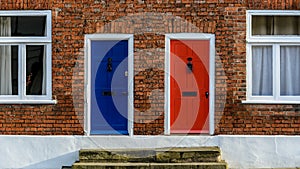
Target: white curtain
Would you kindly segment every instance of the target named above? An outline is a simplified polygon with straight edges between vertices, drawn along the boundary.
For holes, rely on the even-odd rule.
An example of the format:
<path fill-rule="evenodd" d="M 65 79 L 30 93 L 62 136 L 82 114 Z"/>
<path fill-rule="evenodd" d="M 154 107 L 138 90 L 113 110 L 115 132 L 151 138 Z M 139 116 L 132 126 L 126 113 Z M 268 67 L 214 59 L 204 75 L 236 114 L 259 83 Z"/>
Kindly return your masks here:
<path fill-rule="evenodd" d="M 9 46 L 0 46 L 0 95 L 11 95 L 12 93 L 12 82 L 11 63 L 11 47 Z M 0 17 L 0 36 L 11 36 L 11 21 L 10 17 Z"/>
<path fill-rule="evenodd" d="M 256 96 L 259 95 L 266 95 L 264 96 L 272 95 L 273 87 L 273 70 L 272 51 L 272 47 L 270 46 L 253 46 L 252 49 L 252 95 Z"/>
<path fill-rule="evenodd" d="M 280 53 L 280 83 L 281 81 L 280 86 L 281 95 L 286 96 L 291 96 L 300 95 L 300 46 L 281 46 Z"/>

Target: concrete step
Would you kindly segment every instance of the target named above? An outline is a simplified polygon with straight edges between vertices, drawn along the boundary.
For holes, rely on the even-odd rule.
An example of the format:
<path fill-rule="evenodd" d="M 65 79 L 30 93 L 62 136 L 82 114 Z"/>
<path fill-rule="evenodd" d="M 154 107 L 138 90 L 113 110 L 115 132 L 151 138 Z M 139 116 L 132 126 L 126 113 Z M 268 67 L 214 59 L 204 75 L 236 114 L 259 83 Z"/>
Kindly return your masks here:
<path fill-rule="evenodd" d="M 173 163 L 196 162 L 221 162 L 221 153 L 219 147 L 198 147 L 196 148 L 170 148 L 148 149 L 113 149 L 109 150 L 105 149 L 88 149 L 80 150 L 79 155 L 79 162 L 100 162 L 104 163 L 109 162 L 116 162 L 114 163 L 123 162 L 134 162 L 139 163 L 137 162 L 149 163 L 153 162 L 164 163 Z"/>
<path fill-rule="evenodd" d="M 73 164 L 72 169 L 227 169 L 227 165 L 225 162 L 211 163 L 85 163 L 79 162 L 81 163 L 77 163 Z"/>

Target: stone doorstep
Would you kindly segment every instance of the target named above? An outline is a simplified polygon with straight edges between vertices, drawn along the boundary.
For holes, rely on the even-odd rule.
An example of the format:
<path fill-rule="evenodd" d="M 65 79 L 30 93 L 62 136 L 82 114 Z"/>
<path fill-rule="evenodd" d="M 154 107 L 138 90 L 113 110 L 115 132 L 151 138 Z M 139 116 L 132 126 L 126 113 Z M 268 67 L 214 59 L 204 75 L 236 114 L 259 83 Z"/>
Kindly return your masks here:
<path fill-rule="evenodd" d="M 85 163 L 79 162 L 81 163 L 74 163 L 72 167 L 74 169 L 93 169 L 100 168 L 98 169 L 107 168 L 111 168 L 111 169 L 115 167 L 119 169 L 126 168 L 131 168 L 131 167 L 139 169 L 149 168 L 154 169 L 170 169 L 174 168 L 179 169 L 227 169 L 227 163 L 223 162 L 213 163 Z"/>
<path fill-rule="evenodd" d="M 174 163 L 185 162 L 217 162 L 221 161 L 220 150 L 218 147 L 199 147 L 195 148 L 169 148 L 147 149 L 125 149 L 127 150 L 121 149 L 86 149 L 80 150 L 80 161 L 83 162 L 163 162 L 170 162 Z"/>
<path fill-rule="evenodd" d="M 173 152 L 208 152 L 206 151 L 215 152 L 220 152 L 220 148 L 218 147 L 173 147 L 175 148 L 169 147 L 171 148 L 143 148 L 121 149 L 83 149 L 79 151 L 82 152 L 88 152 L 92 151 L 99 152 L 106 152 L 104 151 L 111 152 L 134 152 L 145 151 L 162 152 L 170 151 Z"/>
<path fill-rule="evenodd" d="M 249 168 L 252 169 L 300 169 L 300 167 L 294 167 L 296 168 L 293 167 L 291 168 Z"/>

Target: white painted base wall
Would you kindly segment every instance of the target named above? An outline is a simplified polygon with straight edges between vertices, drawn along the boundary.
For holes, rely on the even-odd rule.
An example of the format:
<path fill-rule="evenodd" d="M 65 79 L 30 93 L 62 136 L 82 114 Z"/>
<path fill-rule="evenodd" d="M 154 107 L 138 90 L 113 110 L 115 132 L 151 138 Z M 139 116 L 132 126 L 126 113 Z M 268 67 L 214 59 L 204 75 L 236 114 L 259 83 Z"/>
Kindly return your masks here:
<path fill-rule="evenodd" d="M 82 149 L 91 148 L 148 148 L 171 147 L 188 147 L 211 146 L 219 146 L 222 151 L 222 158 L 228 162 L 230 168 L 271 168 L 296 167 L 300 167 L 300 136 L 225 136 L 221 135 L 219 136 L 135 136 L 131 137 L 125 136 L 42 136 L 0 136 L 0 169 L 9 168 L 52 169 L 56 168 L 59 169 L 63 166 L 71 166 L 78 158 L 78 150 Z"/>

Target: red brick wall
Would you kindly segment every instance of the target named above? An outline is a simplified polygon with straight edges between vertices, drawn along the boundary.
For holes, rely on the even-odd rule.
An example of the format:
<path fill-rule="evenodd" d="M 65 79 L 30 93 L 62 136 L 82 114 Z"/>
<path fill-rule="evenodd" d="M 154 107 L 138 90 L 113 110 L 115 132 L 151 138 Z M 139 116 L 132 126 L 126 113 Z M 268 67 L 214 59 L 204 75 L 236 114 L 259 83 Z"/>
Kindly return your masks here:
<path fill-rule="evenodd" d="M 41 0 L 1 0 L 0 10 L 43 9 L 52 9 L 52 25 L 53 31 L 52 35 L 53 87 L 53 96 L 59 103 L 55 105 L 0 105 L 0 134 L 25 134 L 52 135 L 56 134 L 79 135 L 83 134 L 84 102 L 84 35 L 95 33 L 134 33 L 135 76 L 134 83 L 134 105 L 135 109 L 134 124 L 134 133 L 144 135 L 163 134 L 164 118 L 164 33 L 187 32 L 211 33 L 216 35 L 216 85 L 216 125 L 215 134 L 300 134 L 300 120 L 299 116 L 300 106 L 296 105 L 245 105 L 240 102 L 246 98 L 246 55 L 245 51 L 246 25 L 246 19 L 245 14 L 247 9 L 282 9 L 291 10 L 300 9 L 300 2 L 296 0 L 171 0 L 164 1 L 160 0 L 139 0 L 131 1 L 121 0 L 117 2 L 105 0 L 53 0 L 49 1 Z"/>

